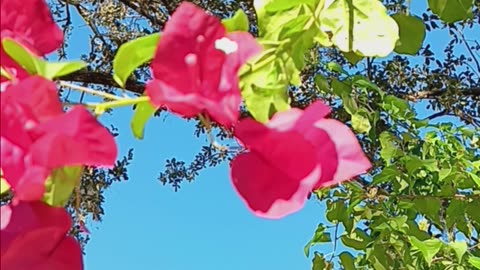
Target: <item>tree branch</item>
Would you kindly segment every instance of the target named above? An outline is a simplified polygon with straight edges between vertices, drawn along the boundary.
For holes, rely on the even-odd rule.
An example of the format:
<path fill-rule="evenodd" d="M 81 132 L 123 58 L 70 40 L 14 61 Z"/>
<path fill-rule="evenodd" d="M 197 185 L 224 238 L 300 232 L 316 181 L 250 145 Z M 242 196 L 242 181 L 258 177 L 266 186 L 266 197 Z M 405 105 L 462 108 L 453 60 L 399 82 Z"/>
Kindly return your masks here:
<path fill-rule="evenodd" d="M 102 72 L 90 71 L 83 70 L 77 72 L 66 75 L 59 78 L 58 79 L 66 81 L 87 83 L 92 84 L 101 85 L 113 88 L 121 88 L 117 84 L 113 79 L 112 75 L 107 73 Z M 131 79 L 128 79 L 125 86 L 125 90 L 139 95 L 143 94 L 145 88 L 145 84 Z"/>
<path fill-rule="evenodd" d="M 129 0 L 120 0 L 118 1 L 133 10 L 140 15 L 144 17 L 155 27 L 156 27 L 160 28 L 162 25 L 162 23 L 158 21 L 156 17 L 153 16 L 148 12 L 139 6 L 134 2 Z"/>
<path fill-rule="evenodd" d="M 102 85 L 109 87 L 116 88 L 120 88 L 113 79 L 111 74 L 106 73 L 102 72 L 90 71 L 83 70 L 58 78 L 66 81 L 71 81 L 95 84 Z M 421 99 L 431 99 L 439 97 L 447 93 L 446 91 L 442 90 L 431 90 L 427 91 L 421 91 L 414 94 L 401 96 L 410 101 L 417 101 Z M 145 84 L 131 79 L 128 79 L 126 85 L 125 90 L 138 94 L 142 94 L 145 88 Z M 459 93 L 463 96 L 480 96 L 480 88 L 473 88 L 469 89 L 465 89 Z"/>
<path fill-rule="evenodd" d="M 415 102 L 422 99 L 433 99 L 441 96 L 447 93 L 448 92 L 443 89 L 436 89 L 432 90 L 420 91 L 413 94 L 405 95 L 403 97 L 408 100 L 414 102 Z M 474 87 L 476 88 L 471 88 L 463 90 L 458 93 L 462 96 L 480 96 L 480 87 Z"/>
<path fill-rule="evenodd" d="M 448 110 L 445 109 L 441 111 L 433 114 L 425 118 L 424 120 L 432 120 L 438 117 L 444 116 L 448 114 Z"/>

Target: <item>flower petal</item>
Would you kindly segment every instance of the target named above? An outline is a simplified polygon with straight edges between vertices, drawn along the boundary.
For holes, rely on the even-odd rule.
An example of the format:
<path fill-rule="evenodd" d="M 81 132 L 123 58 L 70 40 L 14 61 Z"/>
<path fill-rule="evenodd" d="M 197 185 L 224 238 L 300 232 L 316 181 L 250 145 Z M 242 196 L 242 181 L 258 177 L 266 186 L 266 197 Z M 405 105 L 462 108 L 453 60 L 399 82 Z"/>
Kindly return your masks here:
<path fill-rule="evenodd" d="M 250 33 L 246 32 L 234 32 L 228 34 L 226 38 L 231 42 L 233 42 L 236 46 L 236 50 L 233 52 L 228 54 L 223 65 L 222 70 L 221 78 L 219 87 L 219 91 L 223 93 L 231 91 L 238 91 L 238 74 L 239 70 L 248 60 L 256 55 L 262 51 L 262 47 L 260 45 Z"/>
<path fill-rule="evenodd" d="M 61 46 L 63 42 L 63 33 L 54 21 L 47 3 L 43 0 L 24 0 L 20 1 L 14 0 L 1 0 L 1 38 L 10 37 L 27 46 L 40 56 L 50 53 Z"/>
<path fill-rule="evenodd" d="M 2 216 L 6 213 L 10 212 L 9 223 L 2 227 L 0 240 L 1 244 L 1 269 L 28 269 L 43 270 L 49 269 L 53 270 L 68 269 L 78 270 L 83 269 L 82 256 L 79 244 L 74 240 L 66 235 L 71 226 L 71 220 L 69 215 L 64 208 L 51 207 L 41 202 L 22 202 L 18 204 L 1 207 Z"/>
<path fill-rule="evenodd" d="M 317 120 L 322 119 L 326 117 L 331 113 L 331 109 L 325 104 L 322 101 L 318 100 L 309 105 L 303 112 L 302 119 L 299 120 L 300 125 L 299 128 L 306 125 L 313 125 Z"/>
<path fill-rule="evenodd" d="M 195 93 L 187 94 L 178 91 L 174 88 L 160 80 L 152 80 L 147 84 L 146 89 L 146 93 L 150 98 L 153 105 L 158 106 L 166 106 L 170 111 L 183 117 L 192 117 L 197 115 L 202 112 L 202 106 L 198 106 L 201 104 L 199 95 Z"/>
<path fill-rule="evenodd" d="M 232 162 L 231 173 L 232 182 L 238 192 L 250 209 L 260 216 L 270 218 L 279 218 L 297 211 L 303 206 L 308 194 L 313 188 L 320 176 L 320 168 L 317 164 L 315 149 L 302 135 L 294 131 L 278 131 L 267 127 L 251 119 L 244 119 L 235 127 L 235 136 L 244 143 L 250 152 L 236 157 Z"/>
<path fill-rule="evenodd" d="M 44 0 L 24 0 L 20 1 L 14 0 L 2 0 L 0 3 L 0 27 L 1 39 L 7 38 L 11 38 L 22 45 L 28 50 L 34 54 L 39 56 L 43 56 L 54 51 L 62 45 L 63 41 L 63 33 L 59 27 L 55 23 L 51 14 L 48 6 Z M 11 73 L 15 73 L 15 79 L 23 79 L 30 76 L 23 68 L 7 55 L 2 46 L 0 46 L 1 65 Z M 8 80 L 5 78 L 1 77 L 1 83 Z"/>
<path fill-rule="evenodd" d="M 334 119 L 324 119 L 315 123 L 315 127 L 325 131 L 334 144 L 338 158 L 338 166 L 333 179 L 318 184 L 320 188 L 340 183 L 351 178 L 364 173 L 371 168 L 371 163 L 365 155 L 355 135 L 348 126 Z"/>
<path fill-rule="evenodd" d="M 32 140 L 24 130 L 25 123 L 24 119 L 26 118 L 23 110 L 18 104 L 10 102 L 2 92 L 1 96 L 0 119 L 0 167 L 2 168 L 4 176 L 8 183 L 14 188 L 22 176 L 26 168 L 25 160 L 30 146 L 32 144 Z"/>
<path fill-rule="evenodd" d="M 256 215 L 264 218 L 277 219 L 298 211 L 304 206 L 307 196 L 320 174 L 320 168 L 316 167 L 309 175 L 302 179 L 294 179 L 284 174 L 259 156 L 253 153 L 245 153 L 239 155 L 232 161 L 231 168 L 231 177 L 233 186 L 249 209 Z"/>
<path fill-rule="evenodd" d="M 27 107 L 33 114 L 34 120 L 42 121 L 58 115 L 63 114 L 63 109 L 59 99 L 55 83 L 39 76 L 31 76 L 31 77 L 21 80 L 16 84 L 12 84 L 2 95 L 2 98 L 7 98 L 22 105 Z"/>
<path fill-rule="evenodd" d="M 214 48 L 215 40 L 220 39 L 225 35 L 225 29 L 218 18 L 212 16 L 193 4 L 188 2 L 183 2 L 175 11 L 170 19 L 166 24 L 162 34 L 162 38 L 158 45 L 151 67 L 155 79 L 160 80 L 181 92 L 185 93 L 199 91 L 213 91 L 217 89 L 220 78 L 220 71 L 225 59 L 224 53 Z"/>
<path fill-rule="evenodd" d="M 104 127 L 82 106 L 76 106 L 67 113 L 40 124 L 34 128 L 33 132 L 37 134 L 44 134 L 31 147 L 32 158 L 35 164 L 40 164 L 52 169 L 69 165 L 86 165 L 111 167 L 114 165 L 117 155 L 117 149 L 114 138 L 108 130 Z"/>

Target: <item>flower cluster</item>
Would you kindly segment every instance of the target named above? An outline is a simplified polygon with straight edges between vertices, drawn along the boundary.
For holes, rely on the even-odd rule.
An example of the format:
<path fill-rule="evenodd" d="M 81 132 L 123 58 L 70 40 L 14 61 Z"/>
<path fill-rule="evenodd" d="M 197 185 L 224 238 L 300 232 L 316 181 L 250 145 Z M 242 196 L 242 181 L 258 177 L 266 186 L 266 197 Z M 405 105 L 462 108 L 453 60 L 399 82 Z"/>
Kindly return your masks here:
<path fill-rule="evenodd" d="M 63 41 L 63 33 L 59 27 L 55 24 L 51 15 L 48 7 L 43 0 L 14 1 L 10 0 L 2 0 L 0 3 L 0 18 L 1 40 L 8 38 L 13 39 L 22 45 L 35 55 L 44 56 L 54 51 L 62 45 Z M 2 67 L 16 78 L 20 79 L 28 77 L 28 73 L 24 70 L 6 54 L 2 46 L 0 50 Z M 8 79 L 1 77 L 1 82 L 5 83 Z"/>
<path fill-rule="evenodd" d="M 219 19 L 207 14 L 195 5 L 184 2 L 178 8 L 164 28 L 151 68 L 154 79 L 147 84 L 146 92 L 154 105 L 167 107 L 170 111 L 187 118 L 203 113 L 218 123 L 228 128 L 234 127 L 234 136 L 245 146 L 248 151 L 237 156 L 231 164 L 231 177 L 233 185 L 247 205 L 256 215 L 268 218 L 279 218 L 297 211 L 303 206 L 309 192 L 316 189 L 337 184 L 367 171 L 372 166 L 365 156 L 355 136 L 347 126 L 335 120 L 324 118 L 330 113 L 330 109 L 318 100 L 304 111 L 297 109 L 277 113 L 270 122 L 264 125 L 252 119 L 244 119 L 238 123 L 241 95 L 238 84 L 238 70 L 250 58 L 261 52 L 261 47 L 250 34 L 239 32 L 227 33 Z"/>
<path fill-rule="evenodd" d="M 261 52 L 262 48 L 251 34 L 244 32 L 227 32 L 220 20 L 187 1 L 179 6 L 166 25 L 151 64 L 153 79 L 147 84 L 145 93 L 155 107 L 164 106 L 177 115 L 187 118 L 204 115 L 221 125 L 234 131 L 234 136 L 247 149 L 231 162 L 231 179 L 234 187 L 249 209 L 258 216 L 269 218 L 280 218 L 300 210 L 312 190 L 340 183 L 367 171 L 372 166 L 365 156 L 355 136 L 347 126 L 335 120 L 326 118 L 331 109 L 319 100 L 304 110 L 292 109 L 275 114 L 268 123 L 262 124 L 250 118 L 239 120 L 242 97 L 239 87 L 239 70 L 247 61 Z M 75 166 L 113 166 L 117 155 L 117 149 L 113 136 L 82 106 L 75 106 L 65 112 L 59 99 L 55 83 L 39 76 L 31 75 L 7 55 L 2 48 L 1 67 L 13 80 L 2 79 L 0 118 L 2 124 L 0 138 L 2 176 L 15 194 L 10 203 L 1 207 L 1 269 L 84 269 L 79 244 L 68 234 L 72 220 L 64 208 L 44 203 L 47 182 L 55 170 Z M 1 39 L 12 39 L 23 46 L 34 55 L 41 57 L 58 48 L 63 41 L 63 34 L 53 20 L 44 0 L 1 0 Z"/>
<path fill-rule="evenodd" d="M 239 88 L 239 80 L 237 74 L 240 68 L 247 60 L 261 51 L 261 47 L 249 33 L 243 32 L 228 33 L 218 18 L 207 14 L 202 10 L 189 2 L 184 2 L 177 9 L 165 26 L 161 40 L 158 45 L 151 67 L 154 80 L 150 81 L 146 88 L 146 92 L 155 106 L 166 106 L 171 111 L 184 117 L 192 117 L 205 112 L 212 119 L 225 126 L 230 126 L 236 122 L 239 116 L 241 100 Z"/>
<path fill-rule="evenodd" d="M 109 131 L 99 123 L 91 113 L 82 106 L 75 106 L 65 113 L 59 99 L 55 83 L 38 76 L 31 76 L 1 50 L 1 67 L 15 79 L 2 84 L 0 115 L 1 126 L 0 145 L 2 177 L 8 184 L 15 195 L 9 204 L 1 206 L 1 265 L 0 269 L 83 269 L 82 255 L 80 247 L 76 240 L 67 234 L 71 227 L 71 218 L 66 210 L 62 207 L 51 206 L 42 201 L 45 190 L 46 182 L 53 171 L 68 166 L 86 165 L 99 166 L 113 166 L 117 155 L 117 148 L 113 137 Z M 1 0 L 1 39 L 10 38 L 22 45 L 35 55 L 42 56 L 58 48 L 63 41 L 63 34 L 51 17 L 48 7 L 43 0 L 18 1 L 14 0 Z"/>
<path fill-rule="evenodd" d="M 333 119 L 324 119 L 330 112 L 330 108 L 318 100 L 304 110 L 293 109 L 275 114 L 268 124 L 263 125 L 251 119 L 244 119 L 236 126 L 235 133 L 236 138 L 245 145 L 248 151 L 237 156 L 233 161 L 231 167 L 231 178 L 236 189 L 251 210 L 259 216 L 270 218 L 280 218 L 297 211 L 302 208 L 309 192 L 343 182 L 367 171 L 371 165 L 369 161 L 365 156 L 354 134 L 345 124 Z"/>

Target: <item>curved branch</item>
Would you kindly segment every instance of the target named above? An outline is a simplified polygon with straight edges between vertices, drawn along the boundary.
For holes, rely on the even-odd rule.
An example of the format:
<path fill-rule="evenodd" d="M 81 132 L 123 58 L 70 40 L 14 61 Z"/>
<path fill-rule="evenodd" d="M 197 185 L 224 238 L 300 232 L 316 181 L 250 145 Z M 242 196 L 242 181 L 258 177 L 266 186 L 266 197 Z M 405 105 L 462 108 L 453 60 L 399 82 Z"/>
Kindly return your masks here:
<path fill-rule="evenodd" d="M 405 95 L 403 97 L 408 100 L 414 102 L 415 102 L 422 99 L 433 99 L 439 97 L 448 93 L 448 92 L 443 89 L 436 89 L 432 90 L 420 91 L 413 94 Z M 471 88 L 463 90 L 458 93 L 462 96 L 480 96 L 480 87 L 473 87 L 475 88 Z"/>
<path fill-rule="evenodd" d="M 76 72 L 58 78 L 58 79 L 66 81 L 87 83 L 88 84 L 92 84 L 101 85 L 112 88 L 120 88 L 118 84 L 113 79 L 112 75 L 104 72 L 90 71 L 83 70 Z M 131 79 L 128 79 L 125 86 L 125 90 L 139 95 L 143 94 L 145 88 L 145 84 Z"/>

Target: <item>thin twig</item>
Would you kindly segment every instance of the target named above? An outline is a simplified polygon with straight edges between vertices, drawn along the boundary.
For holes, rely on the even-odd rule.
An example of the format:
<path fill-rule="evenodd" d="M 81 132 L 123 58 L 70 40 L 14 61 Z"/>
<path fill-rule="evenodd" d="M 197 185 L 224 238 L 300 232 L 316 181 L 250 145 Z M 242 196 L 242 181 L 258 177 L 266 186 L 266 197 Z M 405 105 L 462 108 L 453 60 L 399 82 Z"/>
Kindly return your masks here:
<path fill-rule="evenodd" d="M 433 114 L 429 116 L 422 120 L 432 120 L 438 117 L 447 115 L 448 114 L 448 110 L 445 109 L 441 111 Z"/>
<path fill-rule="evenodd" d="M 471 49 L 468 43 L 465 38 L 464 34 L 460 31 L 457 30 L 457 32 L 461 38 L 465 45 L 465 46 L 470 54 L 477 67 L 477 71 L 479 72 L 476 74 L 480 76 L 480 63 Z"/>
<path fill-rule="evenodd" d="M 107 98 L 105 99 L 118 100 L 122 100 L 123 98 L 104 92 L 99 91 L 85 87 L 73 84 L 68 83 L 64 81 L 58 81 L 58 82 L 60 85 L 61 86 L 69 88 L 73 90 L 75 90 L 97 96 Z"/>
<path fill-rule="evenodd" d="M 198 117 L 201 122 L 205 127 L 206 128 L 206 132 L 208 139 L 213 147 L 218 150 L 220 151 L 224 151 L 227 150 L 227 147 L 218 144 L 215 140 L 211 132 L 212 128 L 211 123 L 208 117 L 201 114 L 199 114 Z"/>

